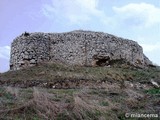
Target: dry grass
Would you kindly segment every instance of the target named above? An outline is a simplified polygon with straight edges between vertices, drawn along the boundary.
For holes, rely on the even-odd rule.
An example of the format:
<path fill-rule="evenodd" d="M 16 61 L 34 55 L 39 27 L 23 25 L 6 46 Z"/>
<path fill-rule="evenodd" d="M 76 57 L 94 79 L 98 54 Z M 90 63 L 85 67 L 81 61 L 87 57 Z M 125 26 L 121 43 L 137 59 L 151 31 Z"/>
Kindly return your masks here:
<path fill-rule="evenodd" d="M 70 105 L 68 104 L 63 102 L 59 102 L 61 103 L 52 100 L 51 98 L 55 97 L 54 96 L 50 94 L 49 94 L 46 92 L 42 92 L 35 88 L 34 87 L 33 97 L 34 95 L 33 102 L 34 100 L 34 105 L 35 109 L 39 116 L 45 119 L 56 119 L 58 115 L 59 114 L 63 113 L 64 110 L 68 108 L 67 107 Z"/>
<path fill-rule="evenodd" d="M 91 67 L 69 66 L 65 65 L 53 64 L 43 64 L 43 65 L 18 71 L 11 71 L 0 75 L 0 119 L 8 119 L 41 120 L 53 120 L 51 119 L 58 120 L 117 120 L 121 120 L 125 119 L 124 114 L 129 111 L 130 112 L 134 111 L 141 112 L 149 112 L 153 113 L 159 111 L 160 111 L 159 107 L 157 107 L 159 104 L 159 90 L 153 88 L 147 81 L 151 78 L 158 80 L 156 81 L 160 80 L 160 71 L 157 69 L 148 69 L 144 70 L 140 69 L 124 68 Z M 60 89 L 56 88 L 56 84 L 61 87 L 66 89 Z M 9 87 L 10 85 L 15 86 L 17 87 Z M 4 84 L 8 87 L 3 87 Z M 55 89 L 52 87 L 55 86 Z M 23 88 L 28 87 L 30 88 Z"/>
<path fill-rule="evenodd" d="M 35 87 L 33 88 L 25 89 L 9 87 L 5 87 L 1 90 L 0 94 L 2 98 L 1 100 L 6 100 L 0 103 L 0 119 L 24 119 L 29 120 L 27 119 L 45 120 L 43 119 L 50 120 L 64 120 L 62 119 L 69 120 L 107 120 L 105 119 L 114 120 L 124 119 L 125 112 L 132 111 L 139 111 L 144 112 L 149 110 L 145 108 L 151 108 L 152 112 L 155 111 L 150 105 L 150 103 L 155 101 L 157 106 L 157 100 L 155 100 L 155 95 L 152 100 L 151 97 L 148 97 L 140 92 L 136 91 L 132 89 L 121 89 L 117 84 L 114 91 L 114 85 L 107 88 L 97 89 L 85 88 L 77 90 L 71 89 L 66 90 L 60 89 L 44 89 Z M 30 97 L 24 98 L 24 95 L 28 95 L 29 93 Z M 14 96 L 15 92 L 18 95 Z M 15 97 L 18 96 L 18 99 Z M 12 105 L 10 105 L 12 101 Z"/>
<path fill-rule="evenodd" d="M 11 87 L 10 86 L 6 87 L 6 92 L 7 92 L 13 95 L 17 98 L 19 97 L 19 89 L 15 87 Z"/>

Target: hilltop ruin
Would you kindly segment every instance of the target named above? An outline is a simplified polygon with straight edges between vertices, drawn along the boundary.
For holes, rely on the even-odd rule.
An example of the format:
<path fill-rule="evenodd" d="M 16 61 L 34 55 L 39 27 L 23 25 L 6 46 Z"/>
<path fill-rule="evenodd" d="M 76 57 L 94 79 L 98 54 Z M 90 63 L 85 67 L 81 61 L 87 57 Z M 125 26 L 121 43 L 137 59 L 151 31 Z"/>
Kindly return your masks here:
<path fill-rule="evenodd" d="M 38 63 L 47 62 L 58 62 L 70 65 L 91 66 L 105 66 L 112 65 L 114 62 L 119 61 L 125 61 L 125 62 L 135 66 L 142 67 L 152 65 L 152 62 L 143 54 L 143 50 L 141 46 L 136 42 L 131 40 L 125 39 L 109 34 L 101 32 L 97 32 L 77 30 L 77 31 L 68 32 L 64 33 L 28 33 L 26 32 L 21 35 L 15 39 L 12 43 L 11 47 L 10 70 L 16 70 L 25 68 L 30 66 L 34 66 L 38 64 Z"/>

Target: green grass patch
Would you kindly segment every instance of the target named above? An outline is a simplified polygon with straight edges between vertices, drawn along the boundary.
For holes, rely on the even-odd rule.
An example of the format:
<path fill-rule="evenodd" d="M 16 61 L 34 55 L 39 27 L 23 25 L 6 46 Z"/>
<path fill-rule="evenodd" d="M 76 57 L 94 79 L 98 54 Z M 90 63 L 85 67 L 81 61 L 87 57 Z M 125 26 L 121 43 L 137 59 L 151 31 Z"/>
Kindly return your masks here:
<path fill-rule="evenodd" d="M 85 79 L 94 80 L 94 81 L 107 79 L 116 80 L 138 80 L 136 81 L 144 80 L 148 80 L 152 78 L 156 78 L 155 79 L 160 77 L 160 70 L 157 68 L 153 68 L 143 69 L 133 68 L 113 67 L 108 68 L 106 67 L 95 67 L 75 66 L 70 66 L 59 64 L 49 63 L 47 64 L 43 64 L 36 66 L 24 69 L 23 70 L 11 71 L 1 74 L 1 76 L 0 80 L 9 82 L 20 82 L 27 81 L 25 82 L 33 81 L 33 80 L 38 82 L 62 80 L 67 79 L 76 79 L 74 80 Z"/>
<path fill-rule="evenodd" d="M 152 89 L 146 90 L 145 92 L 149 94 L 160 94 L 160 89 L 156 88 L 154 88 Z"/>
<path fill-rule="evenodd" d="M 101 101 L 100 104 L 102 106 L 109 106 L 109 103 L 106 101 Z"/>

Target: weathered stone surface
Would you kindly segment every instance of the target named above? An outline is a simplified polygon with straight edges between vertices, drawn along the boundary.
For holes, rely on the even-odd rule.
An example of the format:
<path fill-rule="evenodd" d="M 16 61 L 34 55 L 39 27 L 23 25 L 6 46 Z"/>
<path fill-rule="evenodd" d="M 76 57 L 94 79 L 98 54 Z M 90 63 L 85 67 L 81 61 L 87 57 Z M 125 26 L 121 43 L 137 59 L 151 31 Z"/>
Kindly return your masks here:
<path fill-rule="evenodd" d="M 107 33 L 87 31 L 77 30 L 78 31 L 74 31 L 65 33 L 26 33 L 26 32 L 21 35 L 14 40 L 11 46 L 11 51 L 10 68 L 11 70 L 15 70 L 38 64 L 39 62 L 43 62 L 56 61 L 72 65 L 93 66 L 98 65 L 102 66 L 107 65 L 105 66 L 111 65 L 113 61 L 118 60 L 122 60 L 136 66 L 145 66 L 152 65 L 152 63 L 143 53 L 142 47 L 136 42 L 131 40 L 121 38 Z"/>

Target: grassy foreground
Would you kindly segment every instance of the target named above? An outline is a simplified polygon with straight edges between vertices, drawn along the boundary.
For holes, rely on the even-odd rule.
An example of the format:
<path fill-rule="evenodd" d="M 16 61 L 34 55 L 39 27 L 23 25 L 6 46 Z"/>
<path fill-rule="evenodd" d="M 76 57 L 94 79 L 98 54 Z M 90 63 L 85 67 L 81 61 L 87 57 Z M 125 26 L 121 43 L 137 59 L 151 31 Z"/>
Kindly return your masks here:
<path fill-rule="evenodd" d="M 143 120 L 150 119 L 157 120 L 157 117 L 146 118 L 126 117 L 125 116 L 126 113 L 155 114 L 160 114 L 160 89 L 153 86 L 150 81 L 152 79 L 158 83 L 160 83 L 160 72 L 159 68 L 154 68 L 142 69 L 125 66 L 105 67 L 89 67 L 69 66 L 58 64 L 53 64 L 44 64 L 30 68 L 25 69 L 17 71 L 11 71 L 1 74 L 0 75 L 0 119 L 5 120 L 136 120 L 138 119 Z"/>

